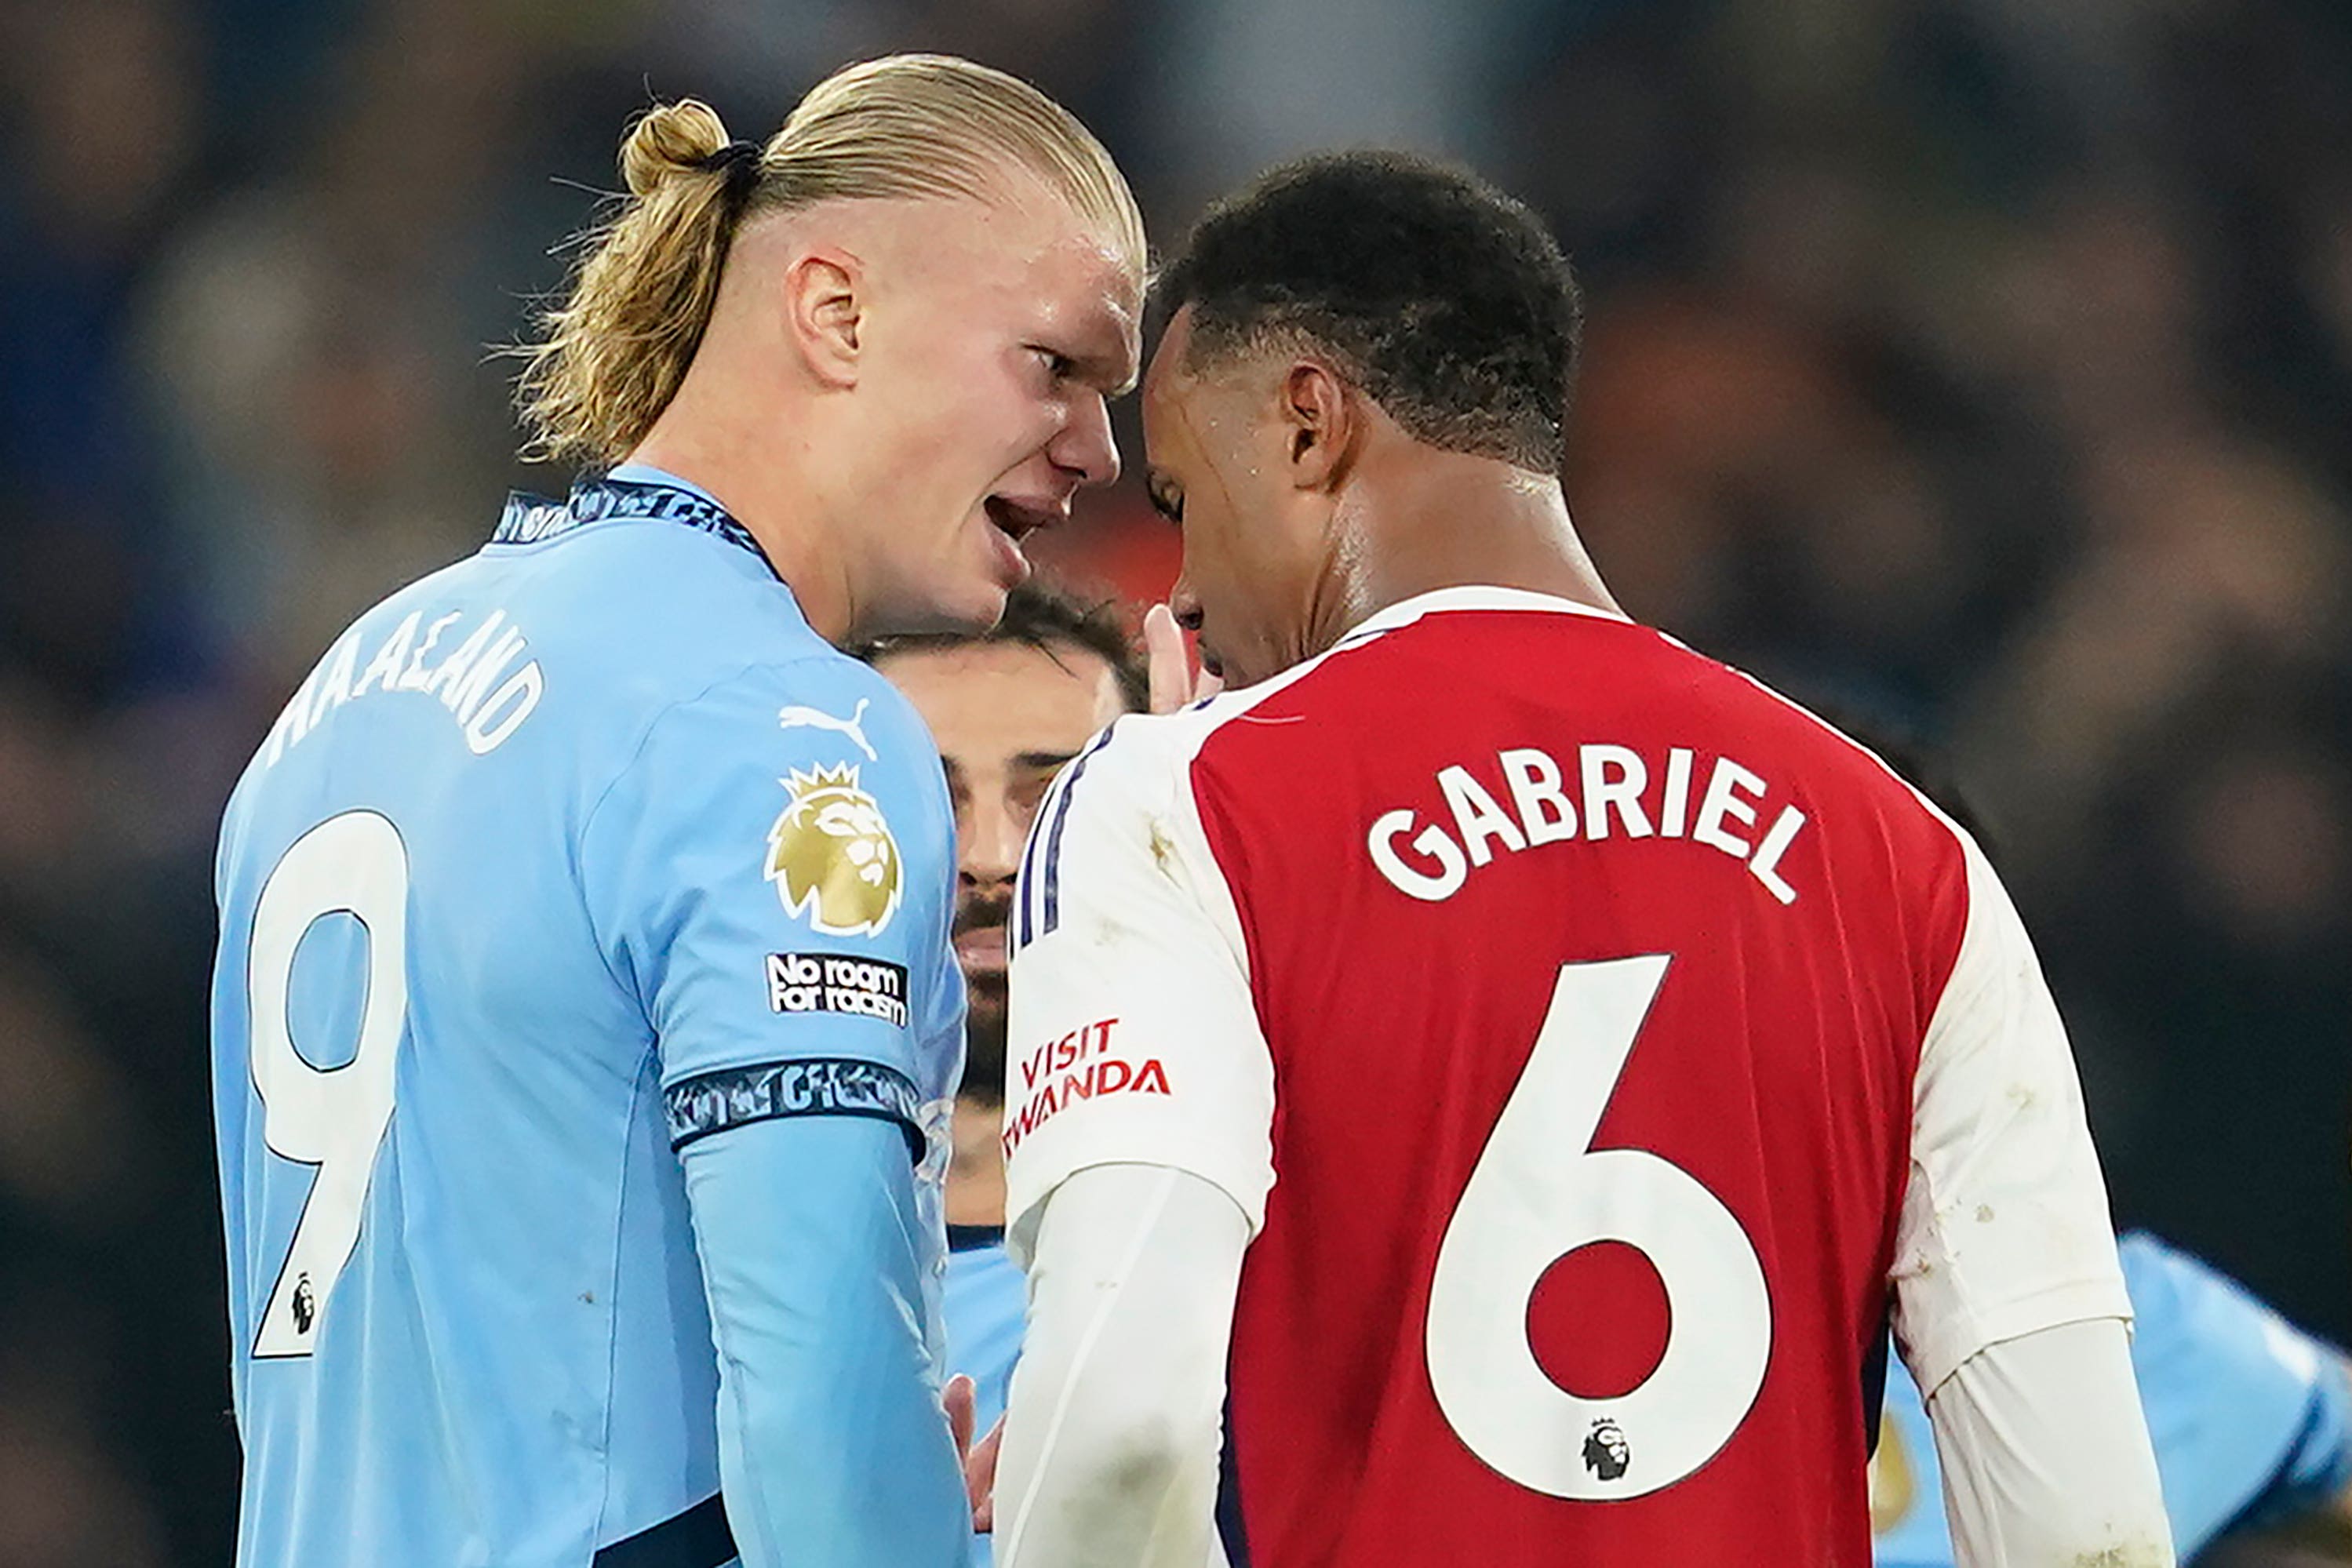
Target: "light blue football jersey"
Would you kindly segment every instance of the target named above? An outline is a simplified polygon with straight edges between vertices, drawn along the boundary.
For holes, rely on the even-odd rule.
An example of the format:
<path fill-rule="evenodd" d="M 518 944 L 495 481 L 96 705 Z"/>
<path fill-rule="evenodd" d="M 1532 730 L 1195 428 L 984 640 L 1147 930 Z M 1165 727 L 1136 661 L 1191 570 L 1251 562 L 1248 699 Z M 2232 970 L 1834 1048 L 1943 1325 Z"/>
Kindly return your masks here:
<path fill-rule="evenodd" d="M 945 1364 L 948 1373 L 971 1376 L 975 1385 L 975 1436 L 984 1436 L 1002 1417 L 1025 1326 L 1026 1277 L 1006 1252 L 1001 1227 L 950 1227 L 950 1249 L 944 1290 Z M 974 1568 L 987 1568 L 992 1560 L 989 1536 L 974 1535 L 971 1561 Z"/>
<path fill-rule="evenodd" d="M 2319 1506 L 2352 1482 L 2352 1397 L 2338 1354 L 2297 1331 L 2235 1282 L 2147 1234 L 2122 1237 L 2118 1249 L 2136 1317 L 2132 1355 L 2178 1554 L 2186 1563 L 2233 1525 L 2267 1522 Z M 1880 1444 L 1873 1472 L 1874 1555 L 1880 1568 L 1951 1568 L 1953 1561 L 1930 1423 L 1918 1391 L 1897 1361 L 1891 1357 Z"/>
<path fill-rule="evenodd" d="M 749 537 L 709 497 L 651 470 L 624 470 L 557 503 L 515 499 L 489 546 L 373 608 L 336 642 L 278 720 L 228 804 L 216 869 L 222 933 L 214 988 L 215 1089 L 227 1245 L 236 1406 L 246 1449 L 239 1563 L 307 1567 L 715 1568 L 727 1561 L 913 1564 L 961 1562 L 971 1531 L 937 1399 L 945 1127 L 961 1059 L 961 980 L 949 945 L 954 831 L 937 754 L 914 710 L 879 676 L 818 639 Z"/>

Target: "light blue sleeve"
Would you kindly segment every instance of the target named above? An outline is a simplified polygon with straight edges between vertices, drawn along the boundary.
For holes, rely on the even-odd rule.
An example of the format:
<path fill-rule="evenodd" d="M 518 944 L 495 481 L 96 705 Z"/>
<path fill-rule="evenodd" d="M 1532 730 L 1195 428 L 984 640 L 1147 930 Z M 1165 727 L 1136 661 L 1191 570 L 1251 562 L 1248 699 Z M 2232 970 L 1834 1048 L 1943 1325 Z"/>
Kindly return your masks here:
<path fill-rule="evenodd" d="M 2340 1353 L 2329 1349 L 2321 1377 L 2316 1380 L 2304 1426 L 2267 1493 L 2237 1522 L 2259 1528 L 2326 1508 L 2352 1493 L 2352 1368 Z"/>
<path fill-rule="evenodd" d="M 583 831 L 581 874 L 613 974 L 639 998 L 653 1033 L 672 1144 L 678 1150 L 719 1361 L 721 1482 L 745 1568 L 795 1563 L 922 1568 L 961 1562 L 971 1534 L 960 1474 L 936 1395 L 938 1176 L 944 1166 L 943 1119 L 961 1059 L 961 987 L 948 944 L 953 832 L 936 752 L 904 701 L 861 664 L 816 659 L 745 672 L 660 716 Z"/>
<path fill-rule="evenodd" d="M 814 660 L 746 671 L 659 716 L 583 829 L 582 877 L 609 966 L 643 1005 L 656 1037 L 665 1090 L 721 1073 L 738 1090 L 740 1073 L 788 1060 L 853 1060 L 887 1070 L 929 1098 L 944 1015 L 961 1016 L 961 990 L 942 998 L 935 982 L 952 956 L 946 946 L 953 834 L 937 753 L 902 697 L 855 661 Z M 831 1087 L 804 1073 L 793 1080 L 822 1098 Z"/>
<path fill-rule="evenodd" d="M 2133 1357 L 2178 1547 L 2185 1559 L 2232 1527 L 2276 1522 L 2321 1504 L 2352 1479 L 2352 1434 L 2347 1434 L 2347 1394 L 2339 1354 L 2294 1328 L 2233 1281 L 2144 1232 L 2125 1236 L 2118 1248 L 2137 1317 Z"/>
<path fill-rule="evenodd" d="M 687 1159 L 688 1186 L 720 1358 L 719 1457 L 722 1489 L 743 1568 L 804 1563 L 836 1568 L 940 1568 L 967 1560 L 971 1522 L 920 1329 L 919 1218 L 910 1201 L 905 1147 L 891 1128 L 871 1119 L 824 1118 L 755 1124 L 697 1145 Z M 827 1259 L 857 1266 L 824 1269 Z"/>
<path fill-rule="evenodd" d="M 945 1288 L 946 1365 L 948 1372 L 971 1376 L 976 1385 L 976 1432 L 984 1434 L 1003 1414 L 1025 1323 L 1027 1281 L 996 1232 L 997 1239 L 960 1249 L 950 1258 Z"/>
<path fill-rule="evenodd" d="M 2137 1319 L 2131 1354 L 2178 1552 L 2185 1563 L 2231 1530 L 2272 1525 L 2321 1506 L 2352 1484 L 2352 1390 L 2340 1353 L 2300 1332 L 2233 1281 L 2143 1231 L 2124 1236 L 2118 1249 Z M 1942 1511 L 1938 1472 L 1924 1403 L 1898 1363 L 1889 1369 L 1877 1480 L 1903 1473 L 1900 1489 L 1881 1490 L 1874 1557 L 1881 1568 L 1944 1568 L 1953 1561 Z"/>
<path fill-rule="evenodd" d="M 983 1243 L 974 1239 L 958 1246 L 949 1260 L 943 1293 L 947 1372 L 971 1376 L 975 1383 L 976 1436 L 984 1436 L 1002 1417 L 1025 1323 L 1026 1280 L 1003 1244 L 1001 1228 L 992 1228 L 993 1239 Z M 978 1533 L 972 1537 L 971 1568 L 988 1568 L 992 1561 L 992 1536 Z"/>

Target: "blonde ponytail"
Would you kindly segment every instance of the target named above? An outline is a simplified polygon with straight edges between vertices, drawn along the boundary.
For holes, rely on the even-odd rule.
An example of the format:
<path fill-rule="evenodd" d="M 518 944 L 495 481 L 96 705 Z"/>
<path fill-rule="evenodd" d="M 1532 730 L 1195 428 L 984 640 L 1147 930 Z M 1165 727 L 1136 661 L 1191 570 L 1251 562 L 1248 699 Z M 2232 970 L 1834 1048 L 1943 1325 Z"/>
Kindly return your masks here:
<path fill-rule="evenodd" d="M 518 402 L 530 434 L 524 456 L 609 466 L 636 446 L 677 391 L 709 321 L 733 234 L 749 216 L 844 199 L 989 197 L 1007 166 L 1028 171 L 1102 230 L 1139 277 L 1146 262 L 1142 225 L 1130 191 L 1105 150 L 1069 111 L 1020 79 L 954 57 L 904 54 L 846 68 L 813 89 L 764 149 L 730 141 L 717 112 L 693 99 L 655 108 L 631 127 L 620 156 L 628 195 L 612 222 L 583 236 L 583 259 L 564 300 L 541 317 L 539 339 L 523 346 Z"/>
<path fill-rule="evenodd" d="M 633 126 L 622 146 L 621 167 L 629 196 L 615 220 L 584 238 L 583 259 L 567 299 L 542 317 L 543 337 L 529 349 L 520 385 L 522 410 L 532 434 L 525 456 L 606 465 L 633 447 L 675 393 L 695 352 L 715 301 L 732 227 L 730 169 L 717 162 L 729 139 L 718 113 L 697 99 L 656 107 Z"/>

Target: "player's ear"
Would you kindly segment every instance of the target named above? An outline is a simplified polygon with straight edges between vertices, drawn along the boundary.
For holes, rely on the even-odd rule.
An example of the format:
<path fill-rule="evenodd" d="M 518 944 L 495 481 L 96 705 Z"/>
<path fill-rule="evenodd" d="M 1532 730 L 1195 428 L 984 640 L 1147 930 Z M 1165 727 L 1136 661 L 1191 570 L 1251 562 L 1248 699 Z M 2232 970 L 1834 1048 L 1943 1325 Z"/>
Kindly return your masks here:
<path fill-rule="evenodd" d="M 856 257 L 832 248 L 797 252 L 783 270 L 782 291 L 786 334 L 813 374 L 825 385 L 845 389 L 856 383 L 863 306 Z"/>
<path fill-rule="evenodd" d="M 1285 372 L 1279 390 L 1279 409 L 1287 437 L 1286 452 L 1293 486 L 1303 490 L 1330 488 L 1345 471 L 1347 455 L 1356 438 L 1360 413 L 1345 385 L 1330 366 L 1313 360 L 1299 360 Z"/>

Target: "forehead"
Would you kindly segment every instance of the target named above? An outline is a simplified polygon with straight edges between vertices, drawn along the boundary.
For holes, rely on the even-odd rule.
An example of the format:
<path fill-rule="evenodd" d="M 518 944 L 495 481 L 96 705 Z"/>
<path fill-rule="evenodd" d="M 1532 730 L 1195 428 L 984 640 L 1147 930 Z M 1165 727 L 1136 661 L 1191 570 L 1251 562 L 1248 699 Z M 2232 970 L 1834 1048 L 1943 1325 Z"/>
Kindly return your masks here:
<path fill-rule="evenodd" d="M 1216 353 L 1208 362 L 1192 362 L 1192 307 L 1188 303 L 1173 316 L 1155 348 L 1142 382 L 1141 410 L 1149 460 L 1155 464 L 1214 456 L 1271 411 L 1272 361 L 1257 355 Z"/>
<path fill-rule="evenodd" d="M 1176 395 L 1178 384 L 1194 380 L 1185 363 L 1192 335 L 1193 307 L 1188 302 L 1171 317 L 1154 349 L 1142 382 L 1142 401 L 1147 412 L 1158 403 L 1163 411 L 1171 399 Z"/>
<path fill-rule="evenodd" d="M 1028 182 L 1016 182 L 1000 196 L 900 204 L 894 245 L 908 269 L 929 283 L 977 301 L 1033 317 L 1040 327 L 1105 335 L 1123 348 L 1131 369 L 1139 343 L 1143 280 L 1140 261 L 1119 238 L 1076 210 L 1067 201 Z"/>
<path fill-rule="evenodd" d="M 1171 320 L 1154 350 L 1141 382 L 1140 408 L 1148 461 L 1158 464 L 1182 457 L 1193 449 L 1190 404 L 1202 390 L 1201 378 L 1187 362 L 1192 332 L 1191 307 L 1188 303 Z"/>
<path fill-rule="evenodd" d="M 1101 654 L 1060 642 L 1045 650 L 1017 643 L 975 643 L 940 648 L 919 648 L 889 653 L 877 661 L 877 669 L 911 701 L 928 724 L 943 754 L 958 760 L 980 760 L 986 756 L 1075 749 L 1102 723 L 1104 706 L 1117 704 L 1115 673 Z"/>

